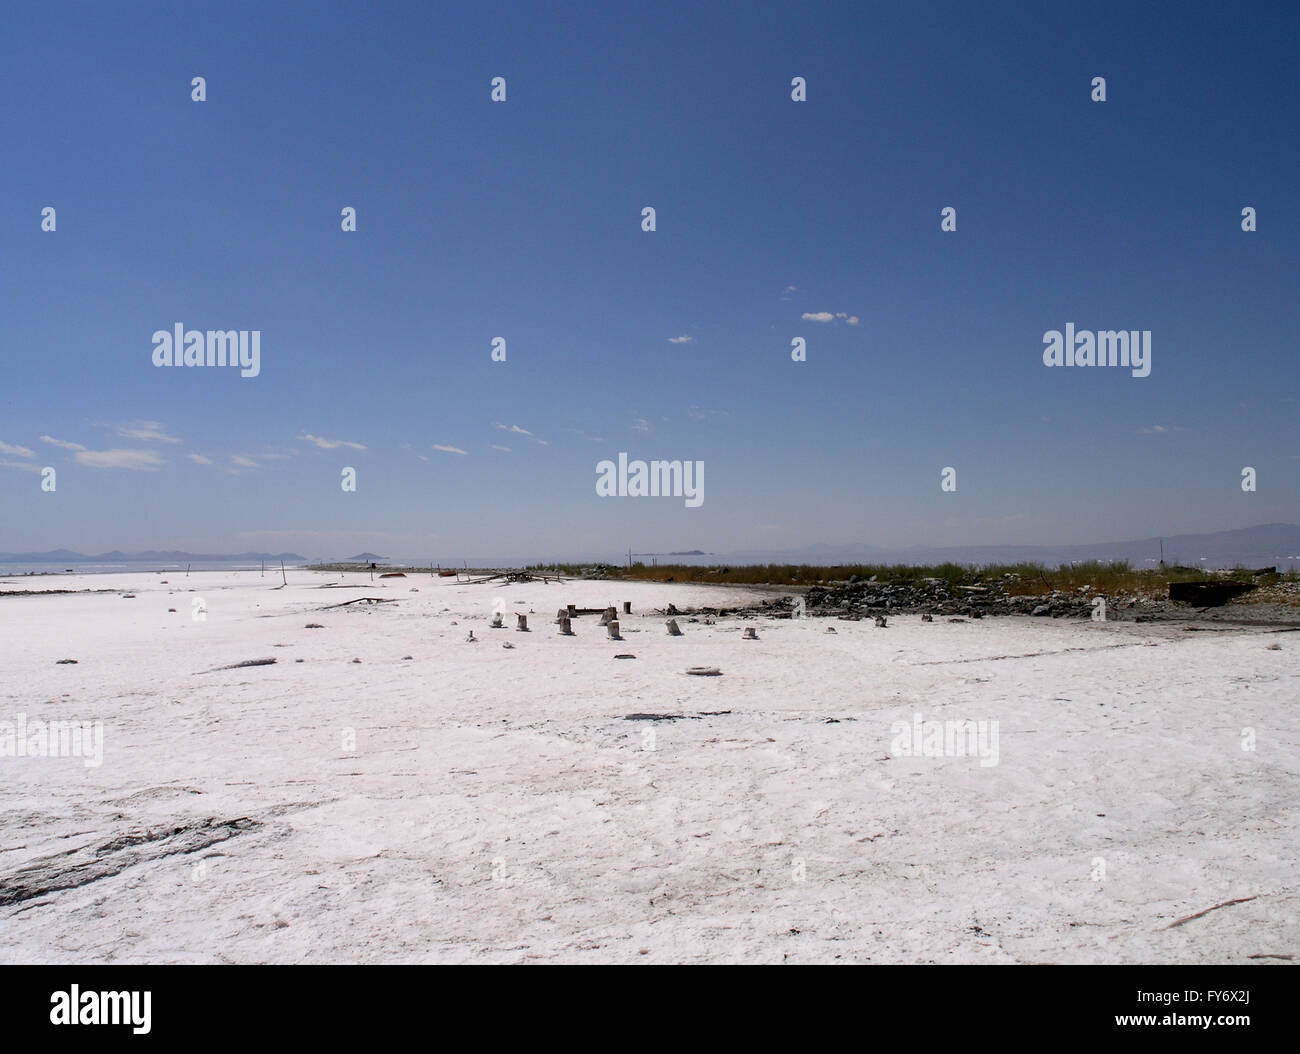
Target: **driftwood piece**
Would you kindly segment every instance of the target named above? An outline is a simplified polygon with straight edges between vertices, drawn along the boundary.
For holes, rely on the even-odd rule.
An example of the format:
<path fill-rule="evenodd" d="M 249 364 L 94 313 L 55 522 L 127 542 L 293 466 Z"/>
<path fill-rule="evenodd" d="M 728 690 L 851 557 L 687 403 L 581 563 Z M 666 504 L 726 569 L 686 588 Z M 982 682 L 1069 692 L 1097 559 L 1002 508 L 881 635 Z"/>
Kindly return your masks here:
<path fill-rule="evenodd" d="M 277 662 L 277 658 L 264 658 L 244 661 L 204 671 L 200 671 L 200 673 L 208 673 L 226 671 L 244 668 L 273 665 Z"/>
<path fill-rule="evenodd" d="M 1215 910 L 1233 905 L 1251 901 L 1257 899 L 1258 895 L 1253 895 L 1248 897 L 1233 899 L 1212 906 L 1201 911 L 1177 920 L 1165 928 L 1167 929 L 1174 928 L 1202 917 Z"/>
<path fill-rule="evenodd" d="M 397 601 L 393 599 L 374 597 L 359 597 L 342 603 L 328 606 L 318 610 L 328 610 L 334 608 L 343 607 L 362 602 L 373 603 L 394 603 Z"/>

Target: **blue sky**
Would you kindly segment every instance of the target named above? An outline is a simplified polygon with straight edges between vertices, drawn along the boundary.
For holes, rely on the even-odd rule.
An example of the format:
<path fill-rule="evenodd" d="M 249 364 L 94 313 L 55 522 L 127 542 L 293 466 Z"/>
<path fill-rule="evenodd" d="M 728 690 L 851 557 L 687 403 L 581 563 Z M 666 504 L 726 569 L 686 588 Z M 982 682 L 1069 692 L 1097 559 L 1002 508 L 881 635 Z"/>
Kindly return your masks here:
<path fill-rule="evenodd" d="M 362 550 L 446 562 L 488 554 L 534 558 L 622 551 L 777 549 L 812 544 L 1076 543 L 1294 521 L 1300 500 L 1296 388 L 1300 119 L 1295 5 L 963 4 L 501 4 L 485 5 L 21 5 L 9 8 L 0 53 L 0 311 L 5 321 L 0 446 L 0 550 L 177 548 L 342 555 Z M 261 374 L 152 366 L 153 332 L 186 328 L 261 330 Z M 705 501 L 597 497 L 595 464 L 618 455 L 705 462 Z M 1044 367 L 1042 334 L 1065 327 L 1151 330 L 1153 371 Z M 940 232 L 942 207 L 957 208 L 957 232 Z M 492 77 L 506 77 L 507 102 L 489 100 Z M 340 231 L 342 207 L 357 208 L 357 232 Z M 790 100 L 792 77 L 806 77 L 808 102 Z M 942 467 L 957 468 L 957 491 L 940 492 Z M 1258 491 L 1241 491 L 1242 466 L 1258 470 Z M 1106 77 L 1107 102 L 1090 101 L 1092 77 Z M 41 491 L 41 467 L 57 469 L 57 491 Z M 207 102 L 191 102 L 192 77 L 206 78 Z M 341 491 L 342 467 L 357 469 L 357 492 Z M 1257 232 L 1240 230 L 1244 206 L 1257 209 Z M 794 336 L 807 340 L 807 362 L 790 361 Z M 43 207 L 57 208 L 57 231 L 41 231 Z M 507 339 L 507 362 L 490 361 L 495 336 Z M 645 205 L 657 209 L 657 231 L 640 230 Z"/>

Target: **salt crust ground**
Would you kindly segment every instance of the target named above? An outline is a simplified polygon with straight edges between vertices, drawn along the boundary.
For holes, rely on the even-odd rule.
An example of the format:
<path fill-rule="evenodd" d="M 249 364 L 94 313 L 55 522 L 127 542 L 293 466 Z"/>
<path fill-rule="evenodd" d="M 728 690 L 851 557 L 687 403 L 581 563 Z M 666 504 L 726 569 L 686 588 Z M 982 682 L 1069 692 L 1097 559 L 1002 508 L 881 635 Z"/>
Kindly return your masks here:
<path fill-rule="evenodd" d="M 685 637 L 670 639 L 651 607 L 736 603 L 742 590 L 657 584 L 467 585 L 427 577 L 374 581 L 298 571 L 284 590 L 257 574 L 134 574 L 11 579 L 0 588 L 113 588 L 106 594 L 0 598 L 0 718 L 103 720 L 106 758 L 98 769 L 74 759 L 0 758 L 0 888 L 18 888 L 35 872 L 71 886 L 0 907 L 0 962 L 87 962 L 1246 962 L 1253 955 L 1300 955 L 1296 806 L 1300 788 L 1300 635 L 1266 630 L 993 618 L 959 624 L 900 616 L 879 630 L 868 621 L 682 621 Z M 1000 759 L 890 757 L 891 722 L 925 719 L 998 720 Z M 559 605 L 600 606 L 631 600 L 618 645 L 588 616 L 564 639 L 550 622 Z M 205 846 L 202 820 L 260 824 Z M 358 595 L 387 596 L 399 604 L 319 610 Z M 212 667 L 274 655 L 277 665 L 210 673 Z M 1170 929 L 1176 920 L 1227 900 L 1256 897 Z M 496 598 L 503 598 L 508 629 L 486 628 Z M 630 713 L 684 714 L 676 721 L 626 721 Z M 513 631 L 513 612 L 531 610 L 529 634 Z M 721 678 L 686 677 L 695 665 L 720 666 Z M 1243 728 L 1255 729 L 1256 750 L 1242 750 Z M 206 620 L 191 618 L 194 596 L 204 599 Z M 741 640 L 742 625 L 757 625 L 759 641 Z M 152 828 L 148 844 L 120 840 Z"/>

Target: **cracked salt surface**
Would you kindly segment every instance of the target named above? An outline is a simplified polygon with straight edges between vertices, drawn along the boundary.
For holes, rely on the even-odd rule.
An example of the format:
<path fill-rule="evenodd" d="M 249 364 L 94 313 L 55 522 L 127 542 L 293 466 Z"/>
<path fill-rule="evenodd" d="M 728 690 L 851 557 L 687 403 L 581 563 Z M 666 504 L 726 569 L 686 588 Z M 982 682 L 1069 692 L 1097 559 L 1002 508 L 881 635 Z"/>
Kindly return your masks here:
<path fill-rule="evenodd" d="M 735 620 L 686 624 L 675 639 L 650 609 L 738 603 L 742 589 L 605 582 L 473 586 L 437 579 L 379 584 L 360 574 L 341 588 L 400 602 L 333 609 L 339 577 L 293 571 L 289 587 L 274 591 L 256 574 L 58 576 L 57 586 L 113 592 L 0 598 L 0 638 L 7 642 L 0 720 L 103 720 L 104 764 L 88 769 L 76 758 L 0 758 L 0 962 L 298 962 L 551 961 L 1196 962 L 1279 961 L 1300 951 L 1296 803 L 1300 796 L 1300 635 L 1243 626 L 1189 634 L 1176 625 L 995 618 L 957 624 L 892 615 L 886 631 L 867 622 L 763 621 L 759 641 L 741 641 Z M 892 724 L 931 719 L 999 722 L 1000 763 L 984 768 L 975 757 L 892 757 Z M 636 662 L 611 662 L 619 646 L 587 615 L 563 638 L 544 614 L 566 603 L 599 609 L 626 599 L 634 606 L 621 625 L 639 631 Z M 540 613 L 510 651 L 464 643 L 468 628 L 485 635 L 496 596 Z M 201 622 L 171 595 L 193 588 L 207 607 Z M 217 670 L 266 655 L 283 644 L 277 664 Z M 691 666 L 718 667 L 720 677 L 683 677 Z"/>

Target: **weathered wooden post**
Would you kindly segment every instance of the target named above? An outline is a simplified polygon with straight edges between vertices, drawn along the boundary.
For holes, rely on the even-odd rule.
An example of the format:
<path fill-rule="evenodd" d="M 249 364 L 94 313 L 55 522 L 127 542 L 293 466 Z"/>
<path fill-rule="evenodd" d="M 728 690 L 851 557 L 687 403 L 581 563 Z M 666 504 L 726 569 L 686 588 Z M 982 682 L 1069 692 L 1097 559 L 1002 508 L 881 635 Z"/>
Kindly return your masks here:
<path fill-rule="evenodd" d="M 672 636 L 679 636 L 683 635 L 681 630 L 679 627 L 675 618 L 669 618 L 666 623 L 668 634 Z"/>
<path fill-rule="evenodd" d="M 631 614 L 631 602 L 627 601 L 623 601 L 623 614 Z"/>

